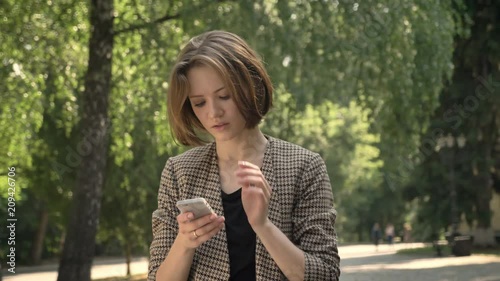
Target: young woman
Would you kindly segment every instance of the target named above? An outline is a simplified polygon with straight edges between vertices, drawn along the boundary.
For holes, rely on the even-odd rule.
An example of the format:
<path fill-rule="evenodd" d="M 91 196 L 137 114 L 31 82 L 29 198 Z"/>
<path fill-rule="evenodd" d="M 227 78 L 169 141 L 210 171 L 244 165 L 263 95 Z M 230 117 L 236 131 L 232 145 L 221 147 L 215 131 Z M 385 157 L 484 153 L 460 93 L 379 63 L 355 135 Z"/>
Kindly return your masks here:
<path fill-rule="evenodd" d="M 319 155 L 293 144 L 263 134 L 257 126 L 272 105 L 272 85 L 260 59 L 244 40 L 232 33 L 221 31 L 211 31 L 191 39 L 181 52 L 172 72 L 167 101 L 169 120 L 174 135 L 180 143 L 197 147 L 168 160 L 162 174 L 158 198 L 158 208 L 153 214 L 153 240 L 150 250 L 149 280 L 336 280 L 340 275 L 336 233 L 334 227 L 336 217 L 330 183 L 324 162 Z M 178 213 L 176 201 L 203 196 L 216 213 L 195 219 L 192 213 Z M 211 135 L 212 142 L 204 141 L 203 136 Z"/>

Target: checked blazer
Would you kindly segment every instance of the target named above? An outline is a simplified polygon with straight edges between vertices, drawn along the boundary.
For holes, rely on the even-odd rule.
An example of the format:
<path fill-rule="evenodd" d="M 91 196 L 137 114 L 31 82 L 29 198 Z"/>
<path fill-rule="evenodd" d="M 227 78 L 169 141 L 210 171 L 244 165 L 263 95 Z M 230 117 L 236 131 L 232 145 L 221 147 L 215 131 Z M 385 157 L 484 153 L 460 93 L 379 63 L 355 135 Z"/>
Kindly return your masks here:
<path fill-rule="evenodd" d="M 333 199 L 331 187 L 325 164 L 321 157 L 317 154 L 293 144 L 267 136 L 268 141 L 261 170 L 272 188 L 272 193 L 269 205 L 269 219 L 297 246 L 305 253 L 305 280 L 338 280 L 340 273 L 339 265 L 340 261 L 337 248 L 337 237 L 334 227 L 336 212 L 333 208 Z M 152 215 L 153 239 L 150 249 L 150 255 L 148 281 L 155 281 L 156 271 L 166 257 L 178 233 L 176 217 L 179 213 L 175 205 L 178 200 L 200 197 L 204 197 L 218 215 L 223 215 L 221 189 L 215 143 L 194 148 L 182 154 L 168 159 L 162 174 L 158 198 L 158 208 Z M 229 259 L 225 227 L 219 233 L 196 249 L 189 275 L 189 280 L 229 280 Z M 257 236 L 256 254 L 256 278 L 263 281 L 276 280 L 287 280 Z"/>

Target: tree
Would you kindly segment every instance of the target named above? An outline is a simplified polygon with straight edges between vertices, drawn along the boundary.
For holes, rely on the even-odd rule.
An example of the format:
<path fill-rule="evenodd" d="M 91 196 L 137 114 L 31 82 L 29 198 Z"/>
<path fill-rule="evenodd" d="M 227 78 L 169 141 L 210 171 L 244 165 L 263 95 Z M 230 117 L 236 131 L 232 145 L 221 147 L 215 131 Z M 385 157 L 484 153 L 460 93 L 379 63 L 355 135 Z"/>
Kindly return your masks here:
<path fill-rule="evenodd" d="M 22 237 L 25 242 L 19 248 L 20 263 L 24 261 L 30 251 L 29 247 L 32 243 L 30 262 L 37 263 L 40 259 L 42 252 L 57 238 L 51 237 L 43 247 L 46 225 L 51 221 L 58 228 L 64 228 L 64 215 L 73 182 L 74 166 L 67 162 L 68 152 L 65 148 L 75 147 L 75 131 L 71 129 L 77 123 L 78 117 L 76 99 L 80 83 L 85 56 L 81 49 L 72 49 L 72 45 L 83 36 L 67 31 L 81 25 L 85 18 L 79 17 L 82 4 L 64 3 L 48 3 L 41 1 L 32 1 L 21 3 L 14 1 L 4 1 L 0 7 L 3 20 L 3 30 L 0 35 L 2 47 L 0 51 L 3 64 L 0 74 L 4 83 L 0 84 L 2 99 L 0 125 L 2 129 L 0 136 L 0 146 L 7 157 L 0 158 L 3 165 L 16 166 L 21 176 L 16 193 L 18 206 L 26 212 L 19 213 L 25 217 L 23 233 L 36 233 L 36 237 Z M 29 231 L 33 225 L 37 231 Z M 74 14 L 69 12 L 73 8 Z M 29 219 L 36 215 L 36 219 Z"/>
<path fill-rule="evenodd" d="M 440 105 L 434 113 L 431 126 L 424 137 L 420 150 L 422 161 L 412 185 L 408 187 L 408 196 L 409 200 L 418 199 L 422 209 L 420 216 L 434 221 L 435 230 L 446 229 L 464 215 L 469 224 L 476 222 L 478 230 L 474 243 L 483 244 L 493 244 L 493 233 L 486 236 L 480 235 L 482 230 L 486 230 L 490 227 L 491 219 L 490 201 L 492 197 L 494 179 L 499 175 L 492 173 L 498 166 L 498 156 L 495 146 L 499 143 L 498 134 L 500 128 L 498 107 L 500 103 L 499 95 L 500 67 L 499 45 L 500 31 L 496 12 L 500 7 L 499 3 L 492 1 L 480 1 L 469 0 L 456 3 L 456 20 L 460 28 L 455 40 L 456 47 L 453 58 L 454 70 L 452 79 L 441 92 Z M 447 147 L 444 137 L 450 139 L 454 147 Z M 440 192 L 436 192 L 436 186 L 447 187 Z M 457 143 L 461 138 L 464 142 L 463 146 Z"/>
<path fill-rule="evenodd" d="M 91 1 L 90 10 L 90 25 L 91 35 L 89 41 L 89 55 L 88 68 L 85 78 L 82 106 L 81 131 L 86 132 L 82 140 L 82 144 L 87 147 L 78 170 L 74 192 L 74 202 L 69 221 L 67 237 L 64 246 L 59 268 L 58 280 L 90 280 L 90 270 L 94 254 L 95 241 L 101 205 L 102 187 L 104 182 L 109 134 L 108 103 L 111 84 L 111 74 L 113 43 L 113 0 L 105 0 L 101 1 Z"/>
<path fill-rule="evenodd" d="M 105 179 L 106 163 L 108 147 L 110 121 L 108 117 L 108 105 L 111 88 L 113 45 L 116 34 L 133 31 L 150 26 L 150 23 L 130 26 L 120 30 L 114 30 L 115 13 L 113 0 L 91 1 L 90 10 L 90 29 L 88 70 L 85 76 L 85 85 L 82 97 L 82 117 L 79 131 L 86 133 L 81 141 L 83 145 L 88 147 L 78 170 L 74 194 L 74 202 L 68 226 L 68 232 L 60 263 L 58 280 L 90 280 L 90 270 L 94 253 L 95 241 L 101 206 L 102 188 Z M 154 21 L 155 24 L 178 18 L 180 15 L 171 15 L 167 13 L 167 15 Z"/>

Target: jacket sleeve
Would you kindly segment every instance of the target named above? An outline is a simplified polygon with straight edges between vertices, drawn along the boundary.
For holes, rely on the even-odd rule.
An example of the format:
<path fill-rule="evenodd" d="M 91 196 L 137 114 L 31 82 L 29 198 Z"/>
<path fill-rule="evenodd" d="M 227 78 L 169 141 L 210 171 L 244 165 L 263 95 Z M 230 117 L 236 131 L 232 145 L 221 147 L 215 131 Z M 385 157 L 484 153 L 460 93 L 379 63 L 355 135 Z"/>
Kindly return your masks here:
<path fill-rule="evenodd" d="M 177 201 L 178 195 L 177 182 L 173 172 L 173 166 L 169 158 L 162 173 L 158 195 L 158 209 L 153 212 L 152 217 L 152 227 L 153 239 L 150 248 L 150 254 L 148 276 L 148 281 L 156 281 L 156 273 L 159 267 L 166 257 L 175 239 L 178 232 L 178 226 L 176 218 L 178 214 L 175 204 Z"/>
<path fill-rule="evenodd" d="M 340 270 L 340 258 L 338 254 L 337 243 L 337 237 L 334 226 L 336 218 L 336 212 L 333 207 L 333 198 L 331 184 L 327 173 L 326 166 L 319 154 L 314 154 L 304 171 L 299 183 L 296 205 L 293 211 L 292 219 L 294 225 L 293 238 L 299 248 L 303 250 L 305 254 L 305 271 L 304 280 L 339 280 Z"/>

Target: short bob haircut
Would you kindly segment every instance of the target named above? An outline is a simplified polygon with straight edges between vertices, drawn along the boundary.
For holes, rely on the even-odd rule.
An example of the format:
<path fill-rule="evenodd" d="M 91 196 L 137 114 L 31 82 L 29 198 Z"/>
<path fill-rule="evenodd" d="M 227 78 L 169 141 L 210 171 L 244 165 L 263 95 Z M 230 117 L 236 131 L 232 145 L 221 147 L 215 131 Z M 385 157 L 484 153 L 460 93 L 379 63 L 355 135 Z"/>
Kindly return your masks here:
<path fill-rule="evenodd" d="M 246 121 L 246 128 L 252 128 L 256 127 L 272 106 L 272 97 L 273 91 L 272 84 L 261 60 L 242 38 L 234 34 L 224 31 L 211 31 L 192 38 L 182 50 L 174 67 L 171 74 L 169 88 L 167 96 L 167 109 L 171 129 L 177 141 L 184 145 L 193 146 L 204 144 L 208 142 L 200 138 L 197 132 L 207 132 L 195 115 L 188 98 L 190 89 L 187 74 L 191 68 L 199 66 L 209 66 L 217 72 L 228 89 L 238 109 Z"/>

